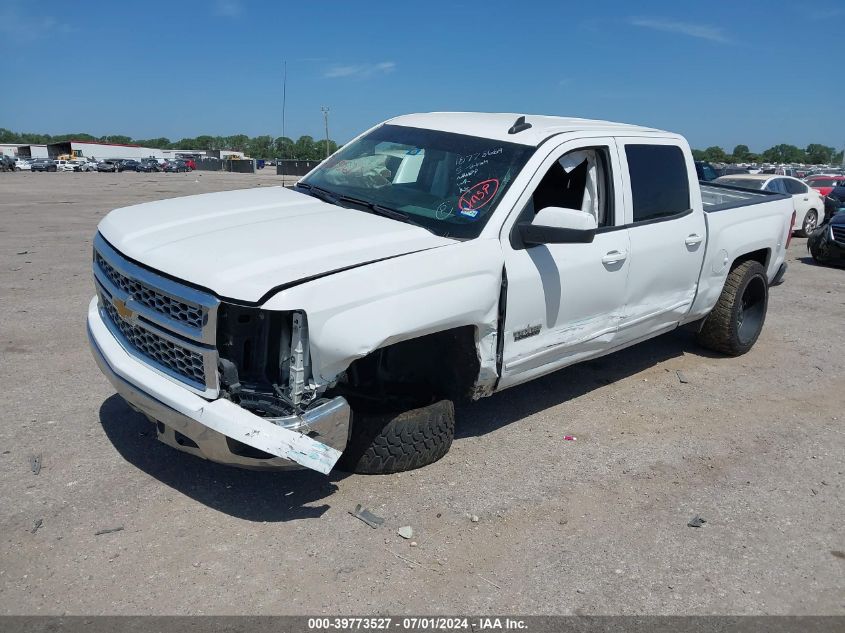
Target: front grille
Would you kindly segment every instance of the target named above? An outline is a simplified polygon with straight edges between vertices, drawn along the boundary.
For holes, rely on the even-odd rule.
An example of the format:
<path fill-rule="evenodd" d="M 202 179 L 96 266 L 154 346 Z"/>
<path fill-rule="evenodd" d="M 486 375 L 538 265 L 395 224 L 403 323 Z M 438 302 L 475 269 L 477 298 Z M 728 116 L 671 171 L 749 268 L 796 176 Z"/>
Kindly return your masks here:
<path fill-rule="evenodd" d="M 841 243 L 845 243 L 845 225 L 832 225 L 831 228 L 833 239 L 837 242 Z"/>
<path fill-rule="evenodd" d="M 119 272 L 103 258 L 100 253 L 95 252 L 95 262 L 114 285 L 130 295 L 135 300 L 145 305 L 156 312 L 200 330 L 204 324 L 204 312 L 202 307 L 182 300 L 177 300 L 146 286 L 138 281 L 125 276 Z"/>
<path fill-rule="evenodd" d="M 204 368 L 204 360 L 202 355 L 170 341 L 149 330 L 133 324 L 120 317 L 112 303 L 108 301 L 100 301 L 111 321 L 134 348 L 148 358 L 178 374 L 189 378 L 197 383 L 206 385 L 206 378 Z"/>
<path fill-rule="evenodd" d="M 212 295 L 173 280 L 130 261 L 97 234 L 94 241 L 93 269 L 102 317 L 126 351 L 186 386 L 191 390 L 206 397 L 215 397 L 219 390 L 216 341 L 217 319 L 220 302 Z"/>

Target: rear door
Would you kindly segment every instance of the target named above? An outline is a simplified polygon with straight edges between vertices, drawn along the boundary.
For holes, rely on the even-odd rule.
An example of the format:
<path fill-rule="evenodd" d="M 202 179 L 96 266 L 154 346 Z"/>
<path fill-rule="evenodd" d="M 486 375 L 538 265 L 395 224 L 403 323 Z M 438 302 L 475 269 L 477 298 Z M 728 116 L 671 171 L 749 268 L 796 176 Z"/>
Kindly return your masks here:
<path fill-rule="evenodd" d="M 819 195 L 817 191 L 796 179 L 790 178 L 783 178 L 783 184 L 787 192 L 792 196 L 795 209 L 798 217 L 805 218 L 807 213 L 811 210 L 816 211 L 815 219 L 810 228 L 814 228 L 823 214 L 823 209 L 819 210 Z"/>
<path fill-rule="evenodd" d="M 706 244 L 706 227 L 693 163 L 674 139 L 620 138 L 617 142 L 623 167 L 625 207 L 630 214 L 627 223 L 631 248 L 625 312 L 621 322 L 617 339 L 619 343 L 629 343 L 675 327 L 688 312 L 696 295 Z"/>

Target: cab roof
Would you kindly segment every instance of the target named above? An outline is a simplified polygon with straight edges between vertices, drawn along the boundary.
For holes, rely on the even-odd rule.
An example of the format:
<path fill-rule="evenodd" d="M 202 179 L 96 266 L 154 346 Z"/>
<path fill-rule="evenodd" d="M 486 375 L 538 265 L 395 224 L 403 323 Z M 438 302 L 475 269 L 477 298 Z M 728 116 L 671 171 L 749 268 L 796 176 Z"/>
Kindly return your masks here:
<path fill-rule="evenodd" d="M 613 136 L 626 134 L 655 133 L 670 134 L 658 129 L 607 121 L 577 118 L 511 113 L 443 112 L 433 112 L 398 116 L 386 122 L 389 124 L 437 130 L 533 146 L 537 146 L 554 134 L 577 132 L 604 133 Z M 525 123 L 531 124 L 529 128 L 515 133 L 508 133 L 520 117 L 524 117 Z"/>

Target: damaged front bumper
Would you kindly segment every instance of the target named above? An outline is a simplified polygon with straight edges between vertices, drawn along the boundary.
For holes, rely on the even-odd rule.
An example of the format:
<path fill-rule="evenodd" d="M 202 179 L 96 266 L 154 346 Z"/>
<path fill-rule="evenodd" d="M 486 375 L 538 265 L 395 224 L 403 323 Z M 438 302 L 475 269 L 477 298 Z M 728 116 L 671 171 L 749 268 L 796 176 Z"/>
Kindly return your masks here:
<path fill-rule="evenodd" d="M 159 439 L 177 449 L 223 464 L 259 469 L 281 469 L 305 467 L 328 475 L 346 446 L 349 431 L 351 410 L 344 397 L 334 398 L 299 415 L 269 420 L 258 416 L 225 399 L 206 400 L 152 369 L 124 348 L 104 321 L 96 297 L 89 304 L 87 324 L 89 341 L 96 362 L 121 396 L 135 409 L 157 423 Z"/>

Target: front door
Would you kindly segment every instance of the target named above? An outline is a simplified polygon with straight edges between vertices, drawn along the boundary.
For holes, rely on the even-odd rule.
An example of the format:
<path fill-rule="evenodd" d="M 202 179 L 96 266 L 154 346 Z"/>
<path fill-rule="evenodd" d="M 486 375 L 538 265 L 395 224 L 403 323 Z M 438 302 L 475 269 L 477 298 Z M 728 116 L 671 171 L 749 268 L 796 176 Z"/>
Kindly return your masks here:
<path fill-rule="evenodd" d="M 507 288 L 502 371 L 499 387 L 504 388 L 600 353 L 612 346 L 624 307 L 630 247 L 624 221 L 622 191 L 617 150 L 612 139 L 598 138 L 564 143 L 549 155 L 518 202 L 519 216 L 504 226 L 503 243 Z M 588 244 L 553 244 L 516 247 L 509 238 L 515 224 L 533 219 L 533 214 L 545 207 L 563 207 L 587 211 L 595 215 L 599 228 L 593 242 Z"/>

